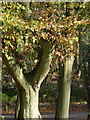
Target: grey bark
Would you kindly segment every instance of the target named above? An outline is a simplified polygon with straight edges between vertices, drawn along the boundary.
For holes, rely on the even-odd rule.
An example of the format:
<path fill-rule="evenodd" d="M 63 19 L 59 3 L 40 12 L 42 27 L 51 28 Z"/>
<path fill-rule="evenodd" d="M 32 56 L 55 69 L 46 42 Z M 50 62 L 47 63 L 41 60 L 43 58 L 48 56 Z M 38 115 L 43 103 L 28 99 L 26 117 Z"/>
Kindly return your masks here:
<path fill-rule="evenodd" d="M 73 56 L 71 57 L 66 58 L 66 59 L 63 66 L 60 62 L 59 68 L 60 66 L 60 76 L 58 88 L 58 96 L 56 108 L 56 113 L 55 118 L 58 119 L 56 118 L 62 119 L 67 118 L 68 120 L 69 114 L 69 110 L 70 96 L 71 84 L 72 72 L 72 68 L 74 59 Z"/>
<path fill-rule="evenodd" d="M 29 73 L 25 73 L 25 75 L 22 70 L 18 65 L 14 63 L 14 60 L 13 63 L 9 62 L 11 60 L 8 60 L 8 56 L 4 53 L 2 54 L 3 60 L 8 70 L 8 71 L 15 81 L 18 89 L 18 96 L 15 115 L 16 120 L 21 120 L 19 119 L 26 120 L 28 117 L 28 119 L 37 118 L 41 118 L 41 116 L 38 109 L 38 97 L 40 86 L 44 78 L 45 78 L 49 71 L 50 67 L 50 65 L 54 51 L 54 47 L 53 46 L 49 41 L 45 40 L 42 37 L 40 41 L 41 49 L 41 53 L 42 51 L 41 58 L 35 69 Z"/>

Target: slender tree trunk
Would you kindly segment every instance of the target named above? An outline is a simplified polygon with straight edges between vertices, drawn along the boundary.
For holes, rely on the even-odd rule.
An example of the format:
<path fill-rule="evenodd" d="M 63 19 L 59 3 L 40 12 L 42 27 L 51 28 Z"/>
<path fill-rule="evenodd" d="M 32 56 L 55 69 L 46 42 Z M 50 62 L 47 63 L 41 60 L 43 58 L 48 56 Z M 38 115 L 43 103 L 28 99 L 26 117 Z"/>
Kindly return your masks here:
<path fill-rule="evenodd" d="M 60 63 L 60 77 L 59 84 L 58 88 L 59 86 L 58 91 L 58 96 L 56 110 L 56 114 L 55 118 L 57 119 L 57 118 L 61 119 L 64 118 L 68 118 L 69 116 L 69 109 L 70 97 L 71 83 L 72 69 L 73 63 L 73 59 L 74 61 L 73 57 L 69 58 L 70 57 L 66 58 L 66 62 L 65 60 L 63 67 Z"/>
<path fill-rule="evenodd" d="M 87 84 L 86 88 L 87 86 L 88 98 L 88 102 L 87 100 L 88 104 L 88 120 L 90 120 L 90 51 L 89 53 L 90 49 L 90 45 L 89 44 L 88 57 L 88 75 Z"/>
<path fill-rule="evenodd" d="M 17 89 L 17 98 L 16 102 L 15 115 L 15 119 L 17 119 L 19 114 L 20 106 L 20 92 L 18 87 Z"/>
<path fill-rule="evenodd" d="M 79 57 L 80 61 L 79 59 L 80 63 L 80 67 L 81 73 L 82 77 L 81 75 L 83 81 L 83 85 L 84 87 L 87 91 L 88 101 L 87 99 L 88 107 L 88 114 L 89 112 L 88 116 L 88 120 L 90 119 L 90 69 L 89 71 L 90 67 L 90 44 L 89 44 L 85 46 L 83 46 L 87 48 L 86 49 L 87 53 L 86 56 L 82 54 L 83 52 L 82 44 L 83 40 L 82 42 L 82 37 L 81 33 L 82 29 L 83 28 L 79 27 Z M 83 63 L 83 59 L 85 57 L 86 61 L 87 62 Z M 85 65 L 85 66 L 84 68 L 83 64 L 89 64 L 87 65 L 89 66 Z M 85 41 L 84 45 L 87 44 Z M 87 42 L 89 43 L 89 41 Z"/>
<path fill-rule="evenodd" d="M 79 64 L 81 73 L 81 77 L 83 81 L 83 85 L 85 89 L 85 76 L 83 66 L 83 56 L 82 52 L 83 54 L 82 41 L 82 33 L 81 35 L 82 29 L 80 25 L 79 28 Z"/>
<path fill-rule="evenodd" d="M 88 116 L 87 120 L 90 120 L 90 58 L 88 61 L 88 70 L 86 74 L 86 85 L 88 100 L 87 98 L 88 108 Z"/>

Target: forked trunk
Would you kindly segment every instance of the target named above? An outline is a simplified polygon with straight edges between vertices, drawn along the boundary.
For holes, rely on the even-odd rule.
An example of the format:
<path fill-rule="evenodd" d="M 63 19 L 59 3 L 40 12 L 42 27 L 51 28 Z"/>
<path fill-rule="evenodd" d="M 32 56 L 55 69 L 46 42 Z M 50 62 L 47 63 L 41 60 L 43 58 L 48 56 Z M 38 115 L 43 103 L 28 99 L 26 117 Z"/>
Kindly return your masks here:
<path fill-rule="evenodd" d="M 40 59 L 36 66 L 32 71 L 27 73 L 23 73 L 23 71 L 21 67 L 19 66 L 14 62 L 13 61 L 11 65 L 10 59 L 9 61 L 7 58 L 8 58 L 3 52 L 2 56 L 3 54 L 3 60 L 5 64 L 7 67 L 8 71 L 15 81 L 16 84 L 18 89 L 18 93 L 17 91 L 18 96 L 15 115 L 16 120 L 25 120 L 30 119 L 28 120 L 35 118 L 41 118 L 38 108 L 38 95 L 40 87 L 41 84 L 43 80 L 44 80 L 48 73 L 50 69 L 50 66 L 52 59 L 54 51 L 54 47 L 51 43 L 51 42 L 48 41 L 43 39 L 44 38 L 41 38 L 40 43 L 41 46 Z"/>
<path fill-rule="evenodd" d="M 38 108 L 38 91 L 39 93 L 38 89 L 36 92 L 30 85 L 25 92 L 23 89 L 19 89 L 18 95 L 18 99 L 16 109 L 15 119 L 18 120 L 24 120 L 34 118 L 41 118 L 40 115 Z"/>

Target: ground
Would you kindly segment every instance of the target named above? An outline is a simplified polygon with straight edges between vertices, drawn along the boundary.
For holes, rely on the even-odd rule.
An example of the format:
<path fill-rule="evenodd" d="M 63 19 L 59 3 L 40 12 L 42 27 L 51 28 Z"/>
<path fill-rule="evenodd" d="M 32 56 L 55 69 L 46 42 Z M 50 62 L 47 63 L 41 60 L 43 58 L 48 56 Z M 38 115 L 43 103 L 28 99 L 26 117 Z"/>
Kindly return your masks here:
<path fill-rule="evenodd" d="M 55 103 L 40 103 L 39 106 L 40 113 L 55 113 L 55 108 L 56 110 Z M 70 112 L 88 112 L 88 108 L 87 104 L 71 104 L 70 107 Z M 5 114 L 14 114 L 15 112 L 15 107 L 10 107 L 6 110 L 5 111 L 3 106 L 2 111 L 3 116 Z"/>
<path fill-rule="evenodd" d="M 56 107 L 55 103 L 54 104 L 55 100 L 56 96 L 56 91 L 57 89 L 56 88 L 57 84 L 54 80 L 54 82 L 46 84 L 44 86 L 43 85 L 41 90 L 40 93 L 40 100 L 39 107 L 40 113 L 44 115 L 46 114 L 50 114 L 51 117 L 51 114 L 55 113 Z M 83 113 L 87 113 L 88 111 L 88 106 L 85 102 L 82 104 L 79 103 L 81 102 L 77 102 L 70 105 L 70 112 L 73 113 L 71 116 L 73 116 L 74 112 L 76 115 L 77 117 L 78 115 L 76 114 L 82 113 L 83 116 Z M 15 101 L 13 106 L 13 103 L 10 102 L 8 103 L 9 105 L 8 109 L 6 105 L 6 107 L 2 107 L 2 113 L 5 117 L 6 116 L 8 115 L 10 118 L 10 114 L 12 118 L 12 113 L 14 117 L 15 109 Z M 75 98 L 78 98 L 74 100 L 78 100 L 82 98 L 82 102 L 83 101 L 85 100 L 83 99 L 85 96 L 86 95 L 83 89 L 75 87 L 74 86 L 72 90 L 74 94 L 74 96 L 73 94 L 71 95 Z M 10 93 L 9 93 L 7 94 L 11 94 L 11 93 L 12 92 L 10 88 Z M 54 101 L 54 102 L 50 102 L 50 101 Z M 81 91 L 79 92 L 76 91 Z M 73 90 L 74 89 L 76 90 Z"/>

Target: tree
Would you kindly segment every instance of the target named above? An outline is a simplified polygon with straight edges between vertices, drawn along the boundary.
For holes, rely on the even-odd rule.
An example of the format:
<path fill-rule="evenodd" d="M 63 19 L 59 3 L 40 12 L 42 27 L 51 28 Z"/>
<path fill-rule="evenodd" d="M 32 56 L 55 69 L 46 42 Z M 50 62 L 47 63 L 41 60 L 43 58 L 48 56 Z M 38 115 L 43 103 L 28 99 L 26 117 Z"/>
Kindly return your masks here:
<path fill-rule="evenodd" d="M 40 85 L 43 80 L 47 74 L 49 70 L 50 62 L 51 64 L 53 50 L 51 45 L 46 41 L 42 39 L 40 42 L 40 44 L 42 48 L 42 53 L 41 60 L 33 71 L 29 73 L 25 73 L 25 75 L 22 71 L 22 69 L 20 69 L 16 64 L 16 66 L 12 64 L 10 64 L 7 58 L 4 53 L 2 54 L 3 60 L 7 67 L 9 72 L 14 79 L 18 88 L 18 99 L 17 108 L 18 106 L 16 113 L 16 118 L 38 118 L 39 114 L 38 107 L 38 94 L 40 87 Z"/>
<path fill-rule="evenodd" d="M 63 118 L 68 118 L 69 116 L 69 111 L 70 95 L 71 84 L 72 74 L 72 69 L 74 58 L 74 56 L 72 52 L 68 51 L 69 53 L 68 55 L 66 52 L 66 56 L 64 58 L 63 62 L 59 61 L 59 72 L 60 76 L 58 82 L 58 94 L 57 103 L 56 110 L 56 114 L 55 118 L 57 119 L 58 118 L 62 119 Z M 67 2 L 66 5 L 66 14 L 65 12 L 66 16 L 66 20 L 68 18 L 69 20 L 70 12 L 70 3 Z M 64 33 L 65 37 L 69 36 L 68 35 L 68 27 L 67 28 L 66 26 L 66 31 Z M 68 26 L 68 21 L 67 22 L 67 26 Z M 65 7 L 65 4 L 64 5 Z"/>
<path fill-rule="evenodd" d="M 60 75 L 59 80 L 60 78 L 58 85 L 58 97 L 57 101 L 56 114 L 56 118 L 68 118 L 69 114 L 69 110 L 70 96 L 71 83 L 72 73 L 72 68 L 74 59 L 72 55 L 71 57 L 67 57 L 63 65 L 59 64 L 60 65 L 59 69 L 60 73 L 59 72 Z"/>
<path fill-rule="evenodd" d="M 81 49 L 83 54 L 82 53 L 82 57 L 80 53 L 80 55 L 82 58 L 81 67 L 82 65 L 81 73 L 82 71 L 82 76 L 81 76 L 83 81 L 83 85 L 87 92 L 87 99 L 88 107 L 88 111 L 90 114 L 90 79 L 89 81 L 90 75 L 89 69 L 90 67 L 90 58 L 89 60 L 90 56 L 90 53 L 89 55 L 90 49 L 89 38 L 89 34 L 88 27 L 87 25 L 86 28 L 84 32 L 82 32 L 86 34 L 84 35 L 85 34 L 80 35 L 82 36 L 81 40 L 82 44 L 82 47 L 80 46 Z M 88 118 L 89 120 L 90 118 L 89 119 L 90 116 L 88 113 Z"/>
<path fill-rule="evenodd" d="M 69 74 L 68 79 L 71 79 L 71 71 L 72 65 L 70 68 L 70 73 L 67 72 L 67 68 L 70 62 L 70 58 L 68 57 L 73 58 L 73 56 L 72 52 L 74 48 L 73 45 L 76 33 L 76 28 L 74 28 L 77 23 L 77 20 L 75 24 L 74 21 L 76 17 L 77 16 L 71 17 L 69 19 L 68 15 L 65 18 L 65 12 L 63 12 L 63 6 L 65 9 L 65 7 L 64 3 L 54 3 L 44 2 L 40 3 L 18 2 L 3 2 L 2 23 L 3 32 L 2 37 L 3 38 L 2 43 L 3 48 L 2 52 L 3 62 L 5 63 L 10 74 L 13 78 L 17 86 L 17 90 L 18 96 L 16 110 L 16 119 L 37 118 L 41 117 L 40 116 L 38 109 L 38 95 L 40 87 L 41 84 L 43 80 L 48 73 L 50 68 L 50 65 L 54 51 L 54 46 L 55 44 L 56 48 L 55 54 L 59 53 L 61 63 L 64 63 L 63 66 L 65 70 L 65 76 L 61 74 L 64 78 Z M 31 59 L 33 63 L 33 70 L 31 70 Z M 70 84 L 69 82 L 67 88 L 69 88 Z M 72 59 L 71 60 L 71 64 L 74 60 Z M 60 63 L 60 68 L 62 68 L 62 66 Z M 65 81 L 67 82 L 66 79 L 62 79 Z M 60 69 L 60 73 L 62 72 Z M 69 35 L 66 34 L 69 33 Z M 67 13 L 68 14 L 68 10 Z"/>
<path fill-rule="evenodd" d="M 54 50 L 54 47 L 50 41 L 43 38 L 44 37 L 38 37 L 41 39 L 37 42 L 39 42 L 40 48 L 40 54 L 39 59 L 40 59 L 35 68 L 30 72 L 24 73 L 24 67 L 22 67 L 20 62 L 23 61 L 22 55 L 24 51 L 24 47 L 25 45 L 23 41 L 24 40 L 19 41 L 19 36 L 16 40 L 17 44 L 17 47 L 14 49 L 17 51 L 14 51 L 13 44 L 16 44 L 15 41 L 9 38 L 9 35 L 6 36 L 11 42 L 15 42 L 13 43 L 12 44 L 12 49 L 4 49 L 7 47 L 5 46 L 4 45 L 8 44 L 8 42 L 10 43 L 5 37 L 4 35 L 3 39 L 3 49 L 4 47 L 2 55 L 3 61 L 5 64 L 8 70 L 8 71 L 14 80 L 17 86 L 17 95 L 18 93 L 17 102 L 15 116 L 15 118 L 19 120 L 19 119 L 23 119 L 23 120 L 27 118 L 41 118 L 38 108 L 38 98 L 40 86 L 44 78 L 45 78 L 49 71 L 50 67 L 50 65 L 52 58 Z M 15 4 L 17 3 L 4 3 L 3 7 L 5 7 L 5 5 L 9 5 L 6 7 L 9 8 L 13 9 L 14 5 L 16 10 L 17 10 Z M 23 12 L 23 13 L 26 20 L 28 19 L 28 16 L 26 11 Z M 10 26 L 7 26 L 6 27 L 3 25 L 5 28 L 6 31 L 5 31 L 2 33 L 5 34 L 5 32 L 8 34 L 8 33 L 6 29 Z M 34 34 L 38 36 L 39 35 L 31 30 L 32 34 Z M 29 3 L 25 3 L 26 10 Z M 19 60 L 17 61 L 15 54 L 16 53 Z M 4 16 L 5 19 L 8 16 Z M 9 24 L 11 25 L 10 21 Z M 10 15 L 10 14 L 11 13 L 7 14 Z M 5 24 L 4 21 L 3 24 Z M 12 17 L 11 19 L 13 19 Z M 10 29 L 12 29 L 11 27 Z M 18 30 L 20 30 L 19 28 Z M 13 12 L 12 13 L 13 15 Z M 7 24 L 7 21 L 6 22 Z"/>
<path fill-rule="evenodd" d="M 70 42 L 70 39 L 72 44 L 66 45 L 65 43 L 64 47 L 68 46 L 65 51 L 65 48 L 64 49 L 64 54 L 63 58 L 65 59 L 62 59 L 59 61 L 59 71 L 60 77 L 58 81 L 58 96 L 57 100 L 56 115 L 56 119 L 58 118 L 62 119 L 63 118 L 67 118 L 68 120 L 69 116 L 69 110 L 70 98 L 70 94 L 72 78 L 72 70 L 74 58 L 74 54 L 75 55 L 77 50 L 76 49 L 75 44 L 77 41 L 77 37 L 78 39 L 77 34 L 78 36 L 77 27 L 78 25 L 82 25 L 84 24 L 83 20 L 85 16 L 84 13 L 84 12 L 88 11 L 87 10 L 85 7 L 85 4 L 81 3 L 82 4 L 76 3 L 72 3 L 66 2 L 66 4 L 63 3 L 63 10 L 65 10 L 65 13 L 63 13 L 67 16 L 65 18 L 67 26 L 66 27 L 64 32 L 63 30 L 63 33 L 65 37 L 65 40 L 66 38 L 68 42 L 68 38 Z M 73 37 L 69 35 L 71 33 L 72 35 L 72 32 L 70 32 L 70 21 L 72 24 L 72 28 L 74 33 Z M 76 11 L 79 7 L 80 9 L 77 13 L 76 15 Z M 79 16 L 82 17 L 83 18 L 79 19 Z M 71 20 L 69 19 L 74 18 Z M 61 55 L 59 56 L 62 58 Z M 81 9 L 83 9 L 84 7 L 84 10 Z M 74 29 L 73 27 L 74 24 Z M 72 39 L 74 38 L 75 40 Z M 81 12 L 82 10 L 82 14 Z M 81 13 L 81 16 L 80 15 Z M 80 50 L 81 52 L 81 49 Z"/>
<path fill-rule="evenodd" d="M 88 37 L 89 39 L 88 32 L 88 24 L 90 23 L 83 23 L 79 25 L 78 25 L 77 29 L 79 32 L 78 37 L 79 51 L 79 69 L 81 72 L 81 78 L 83 82 L 83 86 L 87 91 L 88 100 L 87 98 L 88 108 L 89 113 L 90 111 L 90 101 L 89 103 L 90 99 L 90 91 L 89 84 L 90 86 L 89 77 L 89 65 L 90 67 L 89 62 L 89 55 L 90 57 L 89 52 L 89 41 Z M 88 15 L 89 15 L 88 9 L 89 3 L 84 4 L 80 3 L 78 4 L 81 5 L 77 8 L 78 11 L 82 11 L 80 12 L 79 12 L 78 16 L 78 20 L 85 19 L 89 20 L 88 19 Z M 85 8 L 84 11 L 82 7 L 80 7 L 80 6 L 83 6 Z M 88 113 L 88 117 L 89 119 L 89 115 Z"/>

